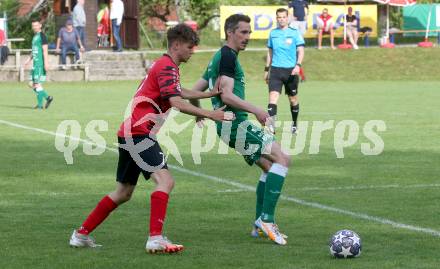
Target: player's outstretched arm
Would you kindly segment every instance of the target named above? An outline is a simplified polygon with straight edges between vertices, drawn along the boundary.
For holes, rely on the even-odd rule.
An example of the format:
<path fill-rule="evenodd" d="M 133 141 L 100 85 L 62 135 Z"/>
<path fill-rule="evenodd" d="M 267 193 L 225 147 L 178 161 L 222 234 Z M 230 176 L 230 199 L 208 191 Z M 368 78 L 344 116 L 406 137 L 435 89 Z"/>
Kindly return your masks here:
<path fill-rule="evenodd" d="M 205 91 L 208 87 L 208 83 L 205 79 L 201 79 L 193 86 L 192 90 L 182 89 L 182 95 L 181 93 L 182 98 L 191 100 L 198 99 L 208 98 L 221 94 L 219 87 L 215 87 L 212 91 L 205 92 Z"/>
<path fill-rule="evenodd" d="M 209 85 L 208 81 L 202 78 L 200 78 L 194 85 L 192 88 L 192 92 L 193 91 L 203 92 L 207 90 Z M 205 118 L 196 116 L 196 123 L 200 128 L 204 126 L 204 119 Z M 197 107 L 201 107 L 199 99 L 191 99 L 189 100 L 191 104 Z"/>
<path fill-rule="evenodd" d="M 230 112 L 226 112 L 222 111 L 223 107 L 214 111 L 210 111 L 194 106 L 186 101 L 180 96 L 174 96 L 169 98 L 170 104 L 174 107 L 178 109 L 183 113 L 199 117 L 208 118 L 215 121 L 230 121 L 235 119 L 235 115 Z"/>
<path fill-rule="evenodd" d="M 206 79 L 201 78 L 196 82 L 192 88 L 192 91 L 200 92 L 204 92 L 208 87 L 208 81 L 204 80 Z M 190 103 L 197 107 L 200 107 L 200 103 L 198 99 L 190 99 Z"/>
<path fill-rule="evenodd" d="M 221 97 L 222 101 L 227 105 L 235 108 L 241 110 L 254 114 L 259 122 L 263 125 L 265 125 L 266 121 L 269 117 L 268 113 L 262 109 L 246 101 L 241 99 L 235 95 L 233 93 L 234 79 L 230 77 L 224 75 L 219 78 L 220 80 L 220 88 L 222 92 Z"/>

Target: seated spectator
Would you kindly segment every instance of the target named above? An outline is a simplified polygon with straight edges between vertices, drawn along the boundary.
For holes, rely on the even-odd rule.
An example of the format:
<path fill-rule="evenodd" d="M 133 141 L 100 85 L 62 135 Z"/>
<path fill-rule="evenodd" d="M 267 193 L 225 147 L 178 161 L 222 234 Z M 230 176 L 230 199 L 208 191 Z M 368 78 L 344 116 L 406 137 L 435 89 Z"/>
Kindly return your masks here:
<path fill-rule="evenodd" d="M 347 36 L 354 49 L 358 49 L 359 48 L 357 44 L 359 35 L 358 32 L 358 18 L 353 14 L 353 10 L 351 6 L 348 9 L 348 13 L 346 16 L 346 22 Z"/>
<path fill-rule="evenodd" d="M 65 70 L 67 52 L 72 51 L 75 53 L 75 64 L 79 63 L 80 57 L 80 49 L 83 53 L 84 48 L 81 42 L 79 33 L 77 31 L 73 26 L 73 22 L 67 19 L 65 27 L 62 27 L 59 32 L 56 47 L 56 51 L 59 53 L 61 50 L 61 61 L 62 65 L 61 68 Z"/>
<path fill-rule="evenodd" d="M 318 49 L 322 49 L 322 38 L 323 34 L 329 34 L 330 36 L 330 40 L 331 48 L 335 50 L 334 41 L 334 25 L 332 20 L 332 16 L 328 13 L 328 9 L 324 8 L 321 15 L 317 17 L 318 37 Z"/>

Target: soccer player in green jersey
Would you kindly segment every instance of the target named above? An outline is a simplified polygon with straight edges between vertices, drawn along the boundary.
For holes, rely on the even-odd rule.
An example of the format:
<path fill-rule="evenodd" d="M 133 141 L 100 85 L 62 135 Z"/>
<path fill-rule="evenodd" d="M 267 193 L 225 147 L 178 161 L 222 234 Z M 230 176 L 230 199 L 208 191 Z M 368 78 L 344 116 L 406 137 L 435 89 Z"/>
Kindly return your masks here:
<path fill-rule="evenodd" d="M 254 114 L 257 119 L 262 125 L 271 124 L 271 117 L 265 110 L 250 103 L 245 100 L 245 75 L 238 58 L 238 53 L 246 48 L 251 34 L 250 19 L 247 15 L 235 14 L 226 19 L 224 28 L 226 39 L 226 44 L 212 58 L 202 78 L 198 80 L 192 90 L 203 91 L 207 89 L 212 90 L 219 87 L 223 94 L 210 99 L 215 110 L 225 105 L 227 111 L 231 111 L 236 115 L 236 119 L 228 124 L 216 123 L 218 136 L 231 147 L 241 154 L 249 165 L 257 164 L 263 171 L 257 187 L 257 195 L 256 216 L 251 235 L 258 237 L 261 231 L 277 244 L 285 245 L 287 236 L 280 233 L 274 219 L 275 207 L 280 196 L 284 180 L 287 174 L 290 161 L 290 156 L 282 152 L 280 145 L 274 141 L 273 135 L 259 126 L 252 124 L 248 119 L 248 113 Z M 196 105 L 201 105 L 197 102 L 192 102 Z"/>
<path fill-rule="evenodd" d="M 44 108 L 48 108 L 53 100 L 53 97 L 48 95 L 48 93 L 42 88 L 42 83 L 46 81 L 46 75 L 48 68 L 48 44 L 47 39 L 44 33 L 42 33 L 42 24 L 36 20 L 32 22 L 32 28 L 35 34 L 32 40 L 32 52 L 25 64 L 26 67 L 33 61 L 33 66 L 30 74 L 30 78 L 29 86 L 33 89 L 36 94 L 37 98 L 37 104 L 34 109 L 43 109 L 43 101 L 45 98 L 46 102 Z"/>

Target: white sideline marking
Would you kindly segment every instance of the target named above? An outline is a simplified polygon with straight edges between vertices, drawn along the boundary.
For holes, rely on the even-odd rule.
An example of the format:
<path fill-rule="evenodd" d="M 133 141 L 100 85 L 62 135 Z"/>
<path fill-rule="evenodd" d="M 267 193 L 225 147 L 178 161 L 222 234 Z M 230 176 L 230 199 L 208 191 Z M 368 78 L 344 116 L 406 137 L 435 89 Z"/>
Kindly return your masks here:
<path fill-rule="evenodd" d="M 401 185 L 397 184 L 381 185 L 363 185 L 335 187 L 307 187 L 297 188 L 293 187 L 295 191 L 301 191 L 305 192 L 314 191 L 327 191 L 350 190 L 358 190 L 381 189 L 393 189 L 391 188 L 400 189 L 405 189 L 428 188 L 439 188 L 440 184 L 433 183 L 435 184 L 423 184 Z M 244 192 L 242 190 L 224 189 L 226 190 L 219 190 L 216 192 L 223 193 Z"/>
<path fill-rule="evenodd" d="M 307 206 L 351 216 L 355 218 L 362 219 L 392 226 L 396 228 L 404 229 L 429 234 L 433 236 L 440 237 L 440 231 L 428 228 L 420 227 L 397 222 L 387 219 L 379 217 L 367 215 L 368 214 L 354 212 L 347 210 L 325 205 L 320 203 L 310 202 L 290 196 L 281 195 L 281 199 L 299 204 L 300 205 Z M 204 174 L 173 165 L 169 165 L 169 167 L 180 172 L 202 178 L 236 187 L 238 189 L 255 192 L 255 187 L 237 182 L 233 180 L 218 177 Z M 92 142 L 79 138 L 71 137 L 66 135 L 60 134 L 42 129 L 26 126 L 3 120 L 0 120 L 0 123 L 2 123 L 10 126 L 28 130 L 36 131 L 42 133 L 74 139 L 84 143 L 93 144 Z M 109 147 L 104 147 L 113 152 L 118 152 L 117 149 Z"/>
<path fill-rule="evenodd" d="M 331 187 L 311 187 L 295 188 L 295 190 L 300 191 L 323 191 L 344 190 L 358 190 L 379 189 L 387 189 L 391 188 L 402 189 L 423 188 L 436 188 L 440 187 L 440 184 L 434 184 L 423 184 L 401 185 L 397 184 L 381 185 L 367 185 L 353 186 Z"/>
<path fill-rule="evenodd" d="M 219 190 L 216 192 L 221 193 L 235 193 L 244 192 L 247 190 L 237 189 L 228 189 L 224 190 Z"/>
<path fill-rule="evenodd" d="M 116 152 L 118 152 L 118 150 L 113 148 L 110 148 L 104 145 L 99 145 L 87 140 L 71 136 L 53 132 L 42 129 L 27 126 L 18 124 L 12 122 L 6 121 L 0 119 L 0 123 L 2 123 L 10 126 L 28 130 L 36 131 L 41 133 L 48 134 L 55 136 L 72 139 L 72 140 L 81 142 L 94 146 L 98 146 L 96 147 L 107 149 Z"/>

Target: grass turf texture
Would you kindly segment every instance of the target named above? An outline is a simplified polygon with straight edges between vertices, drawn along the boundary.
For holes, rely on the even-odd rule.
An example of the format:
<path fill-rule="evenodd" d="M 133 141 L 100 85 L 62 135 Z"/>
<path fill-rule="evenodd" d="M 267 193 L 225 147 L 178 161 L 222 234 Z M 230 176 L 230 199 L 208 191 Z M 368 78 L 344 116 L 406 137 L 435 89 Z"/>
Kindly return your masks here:
<path fill-rule="evenodd" d="M 141 179 L 131 201 L 119 208 L 93 234 L 104 247 L 98 250 L 68 248 L 68 239 L 73 229 L 78 226 L 103 195 L 113 190 L 117 155 L 109 150 L 99 156 L 87 156 L 82 151 L 82 145 L 74 152 L 74 165 L 66 165 L 63 155 L 55 149 L 53 136 L 0 124 L 0 227 L 0 268 L 96 268 L 128 266 L 132 267 L 191 268 L 354 268 L 438 268 L 438 236 L 411 231 L 285 201 L 280 202 L 276 215 L 281 230 L 290 236 L 286 247 L 279 247 L 268 241 L 250 238 L 249 234 L 254 213 L 255 195 L 251 191 L 230 192 L 234 187 L 172 170 L 177 183 L 171 198 L 164 232 L 173 240 L 186 246 L 184 253 L 174 256 L 153 256 L 144 253 L 149 209 L 146 197 L 154 185 Z M 333 131 L 323 132 L 319 155 L 309 155 L 310 129 L 307 137 L 306 152 L 293 157 L 293 165 L 285 184 L 284 194 L 305 200 L 393 220 L 401 223 L 440 230 L 438 187 L 356 189 L 352 190 L 330 190 L 325 188 L 346 186 L 438 184 L 440 154 L 438 106 L 440 83 L 433 71 L 422 76 L 419 69 L 415 69 L 411 78 L 404 74 L 405 67 L 397 64 L 397 71 L 386 66 L 381 70 L 373 64 L 346 67 L 348 63 L 334 60 L 342 57 L 349 62 L 364 61 L 355 54 L 310 51 L 307 67 L 309 82 L 300 85 L 301 121 L 353 119 L 362 126 L 367 120 L 377 119 L 386 121 L 387 131 L 381 134 L 385 144 L 384 153 L 378 156 L 362 156 L 359 143 L 366 142 L 362 135 L 356 144 L 345 151 L 345 159 L 337 159 L 333 147 Z M 139 82 L 47 83 L 46 88 L 56 99 L 48 111 L 35 111 L 31 109 L 35 101 L 34 94 L 22 83 L 0 83 L 0 119 L 47 130 L 54 131 L 62 120 L 70 119 L 79 120 L 83 131 L 89 121 L 99 119 L 109 122 L 109 131 L 100 133 L 111 147 L 116 140 L 115 133 L 122 119 L 123 112 Z M 258 169 L 248 167 L 238 154 L 218 155 L 214 152 L 202 154 L 202 165 L 193 165 L 190 149 L 191 128 L 174 137 L 183 156 L 184 168 L 254 186 L 259 176 Z M 359 259 L 337 260 L 329 257 L 327 243 L 331 234 L 344 227 L 358 232 L 363 240 L 363 253 Z M 246 52 L 240 54 L 247 75 L 247 99 L 265 108 L 267 96 L 266 86 L 260 80 L 264 53 Z M 210 55 L 198 54 L 182 69 L 183 85 L 190 85 L 198 78 Z M 388 53 L 414 56 L 403 60 L 422 67 L 418 54 L 429 55 L 425 62 L 432 63 L 425 70 L 436 69 L 433 61 L 439 54 L 415 49 L 388 51 L 376 50 L 384 59 Z M 286 98 L 280 100 L 279 119 L 290 120 Z M 329 60 L 331 67 L 310 60 L 319 57 Z M 367 78 L 384 78 L 375 80 L 362 78 L 359 73 L 368 73 Z M 382 72 L 392 72 L 392 77 L 381 77 Z M 189 117 L 179 116 L 178 122 L 184 122 Z M 318 68 L 329 70 L 323 76 Z"/>

